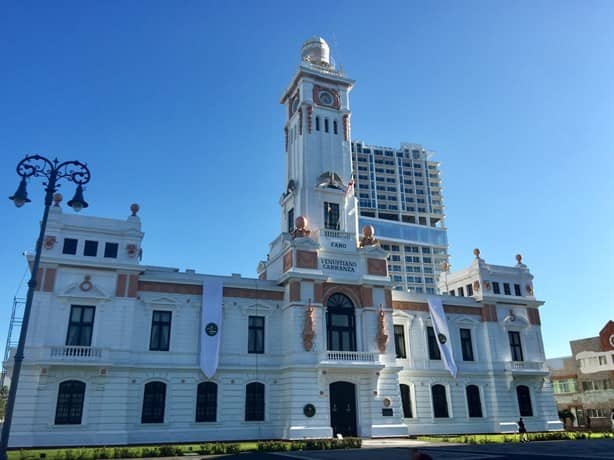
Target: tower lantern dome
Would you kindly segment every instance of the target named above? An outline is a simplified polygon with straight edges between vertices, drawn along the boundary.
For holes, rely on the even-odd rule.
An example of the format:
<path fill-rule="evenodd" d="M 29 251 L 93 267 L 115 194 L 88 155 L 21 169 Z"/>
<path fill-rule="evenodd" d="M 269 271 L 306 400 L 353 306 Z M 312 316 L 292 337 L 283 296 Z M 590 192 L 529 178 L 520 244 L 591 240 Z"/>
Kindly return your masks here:
<path fill-rule="evenodd" d="M 324 39 L 320 37 L 313 37 L 304 42 L 301 51 L 301 56 L 302 60 L 321 66 L 330 66 L 330 50 L 328 45 Z"/>

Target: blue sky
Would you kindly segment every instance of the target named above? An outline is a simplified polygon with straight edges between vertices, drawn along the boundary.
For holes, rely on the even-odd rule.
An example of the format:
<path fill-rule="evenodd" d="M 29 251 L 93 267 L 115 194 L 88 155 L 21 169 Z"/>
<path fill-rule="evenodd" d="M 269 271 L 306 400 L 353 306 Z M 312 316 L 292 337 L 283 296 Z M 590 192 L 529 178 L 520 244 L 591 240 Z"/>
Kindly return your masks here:
<path fill-rule="evenodd" d="M 283 108 L 277 102 L 297 67 L 302 41 L 317 34 L 328 40 L 334 58 L 357 83 L 351 95 L 353 138 L 374 144 L 395 146 L 404 141 L 419 143 L 436 152 L 441 163 L 453 270 L 470 264 L 474 247 L 479 247 L 486 262 L 511 265 L 519 251 L 535 276 L 536 295 L 547 302 L 541 312 L 546 355 L 552 357 L 569 354 L 568 340 L 595 335 L 614 314 L 613 224 L 614 106 L 614 3 L 607 1 L 474 1 L 328 2 L 325 7 L 287 2 L 177 1 L 55 2 L 4 1 L 0 18 L 0 180 L 8 197 L 19 183 L 14 167 L 27 152 L 87 161 L 93 175 L 86 191 L 87 215 L 126 218 L 131 202 L 139 202 L 145 235 L 143 263 L 195 269 L 205 273 L 255 275 L 256 265 L 280 230 L 278 198 L 284 189 Z M 25 292 L 23 250 L 33 248 L 43 204 L 41 181 L 29 184 L 31 204 L 17 211 L 9 200 L 0 201 L 0 279 L 0 351 L 4 344 L 13 294 Z M 70 198 L 74 188 L 64 185 L 64 194 Z"/>

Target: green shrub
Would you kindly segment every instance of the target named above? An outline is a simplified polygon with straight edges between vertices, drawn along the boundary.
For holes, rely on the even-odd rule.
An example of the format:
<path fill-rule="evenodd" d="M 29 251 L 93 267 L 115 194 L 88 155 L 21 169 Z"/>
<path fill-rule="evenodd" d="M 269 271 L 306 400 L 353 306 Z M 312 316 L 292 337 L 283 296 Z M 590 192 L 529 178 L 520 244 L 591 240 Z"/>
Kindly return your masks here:
<path fill-rule="evenodd" d="M 240 445 L 241 444 L 234 443 L 232 444 L 227 444 L 226 447 L 226 453 L 231 454 L 238 454 L 241 452 Z"/>

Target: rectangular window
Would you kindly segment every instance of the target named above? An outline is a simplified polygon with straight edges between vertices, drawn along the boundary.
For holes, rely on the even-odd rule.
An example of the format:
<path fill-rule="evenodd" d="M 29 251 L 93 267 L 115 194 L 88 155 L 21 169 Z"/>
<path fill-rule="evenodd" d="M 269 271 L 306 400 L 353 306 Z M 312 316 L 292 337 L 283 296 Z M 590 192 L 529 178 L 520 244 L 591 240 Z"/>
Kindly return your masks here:
<path fill-rule="evenodd" d="M 293 208 L 288 211 L 287 216 L 288 233 L 292 233 L 294 230 L 294 210 Z"/>
<path fill-rule="evenodd" d="M 153 311 L 152 318 L 152 323 L 149 349 L 152 351 L 169 351 L 172 312 L 168 311 Z"/>
<path fill-rule="evenodd" d="M 98 241 L 86 240 L 84 244 L 84 248 L 83 255 L 85 256 L 96 257 L 97 253 L 98 245 Z"/>
<path fill-rule="evenodd" d="M 328 133 L 329 131 L 329 122 L 328 118 L 325 118 L 324 121 L 325 128 L 325 132 Z"/>
<path fill-rule="evenodd" d="M 427 327 L 428 348 L 429 352 L 429 359 L 434 360 L 441 360 L 440 352 L 435 335 L 433 327 Z"/>
<path fill-rule="evenodd" d="M 62 253 L 65 254 L 75 255 L 77 251 L 77 245 L 78 241 L 77 239 L 69 238 L 64 238 L 63 248 Z"/>
<path fill-rule="evenodd" d="M 465 288 L 466 288 L 467 296 L 473 296 L 473 288 L 471 284 L 467 284 Z"/>
<path fill-rule="evenodd" d="M 319 117 L 316 117 L 315 119 L 315 123 L 316 131 L 320 131 L 320 121 Z"/>
<path fill-rule="evenodd" d="M 464 297 L 464 291 L 463 287 L 458 287 L 457 292 L 458 290 L 458 295 L 462 297 Z"/>
<path fill-rule="evenodd" d="M 109 242 L 105 243 L 104 256 L 106 258 L 117 258 L 118 252 L 118 243 L 114 243 Z"/>
<path fill-rule="evenodd" d="M 471 329 L 461 328 L 460 331 L 461 346 L 463 359 L 465 361 L 474 361 L 473 348 L 472 346 Z"/>
<path fill-rule="evenodd" d="M 395 346 L 396 358 L 404 359 L 407 357 L 406 352 L 404 330 L 404 325 L 394 325 L 394 334 Z"/>
<path fill-rule="evenodd" d="M 326 229 L 339 230 L 339 204 L 335 203 L 328 202 L 324 202 L 324 221 Z"/>
<path fill-rule="evenodd" d="M 498 282 L 494 282 L 492 283 L 493 289 L 493 293 L 496 294 L 500 294 L 500 286 Z"/>
<path fill-rule="evenodd" d="M 504 294 L 507 295 L 511 295 L 510 283 L 504 283 Z"/>
<path fill-rule="evenodd" d="M 249 316 L 248 321 L 249 322 L 248 329 L 248 353 L 255 353 L 260 354 L 264 353 L 264 338 L 265 330 L 264 317 L 260 316 Z"/>
<path fill-rule="evenodd" d="M 523 361 L 523 355 L 521 343 L 520 338 L 520 333 L 517 331 L 508 331 L 508 334 L 512 359 L 512 361 Z"/>
<path fill-rule="evenodd" d="M 514 284 L 514 288 L 515 294 L 516 296 L 520 296 L 522 295 L 521 292 L 520 285 L 518 284 Z"/>
<path fill-rule="evenodd" d="M 95 307 L 93 306 L 72 305 L 71 310 L 67 335 L 66 342 L 66 346 L 83 346 L 90 347 L 91 343 L 95 311 Z"/>

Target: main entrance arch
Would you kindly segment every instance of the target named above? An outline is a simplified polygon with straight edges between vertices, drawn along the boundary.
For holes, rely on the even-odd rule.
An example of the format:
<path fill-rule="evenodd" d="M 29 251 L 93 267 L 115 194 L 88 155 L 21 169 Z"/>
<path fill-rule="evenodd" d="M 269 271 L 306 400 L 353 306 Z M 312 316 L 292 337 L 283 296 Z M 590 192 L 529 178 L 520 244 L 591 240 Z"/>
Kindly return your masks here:
<path fill-rule="evenodd" d="M 329 392 L 330 396 L 330 412 L 331 426 L 333 430 L 333 436 L 340 434 L 344 436 L 357 436 L 356 415 L 356 392 L 354 383 L 339 381 L 330 384 Z"/>

